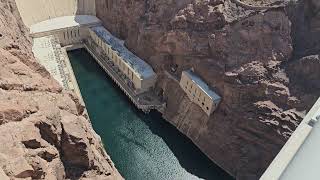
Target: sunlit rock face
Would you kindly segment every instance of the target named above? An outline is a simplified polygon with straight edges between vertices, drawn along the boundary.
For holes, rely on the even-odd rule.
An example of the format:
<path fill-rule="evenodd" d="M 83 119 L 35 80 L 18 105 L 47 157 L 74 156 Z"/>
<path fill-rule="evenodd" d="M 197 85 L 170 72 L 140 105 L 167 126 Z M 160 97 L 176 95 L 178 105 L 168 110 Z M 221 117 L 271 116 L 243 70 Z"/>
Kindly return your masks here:
<path fill-rule="evenodd" d="M 5 0 L 0 2 L 0 108 L 0 139 L 1 143 L 0 152 L 0 179 L 59 179 L 122 179 L 113 164 L 110 158 L 104 150 L 99 137 L 93 130 L 84 109 L 84 107 L 72 92 L 65 92 L 49 74 L 34 58 L 31 51 L 32 46 L 27 34 L 28 30 L 24 27 L 14 2 L 13 0 Z"/>
<path fill-rule="evenodd" d="M 285 4 L 284 1 L 268 0 L 255 1 L 219 0 L 151 0 L 147 1 L 137 0 L 96 0 L 97 16 L 103 21 L 106 28 L 124 40 L 127 47 L 150 64 L 158 74 L 157 92 L 163 92 L 163 97 L 167 103 L 167 108 L 163 114 L 165 118 L 191 139 L 214 161 L 230 173 L 239 179 L 258 179 L 268 165 L 297 126 L 320 94 L 319 88 L 316 84 L 320 83 L 315 71 L 319 71 L 318 60 L 319 48 L 312 48 L 311 52 L 299 44 L 308 35 L 308 41 L 302 43 L 315 42 L 313 47 L 319 46 L 319 41 L 314 40 L 315 34 L 307 35 L 303 32 L 318 32 L 319 15 L 316 9 L 317 1 L 305 1 L 292 2 Z M 203 79 L 222 97 L 222 101 L 216 112 L 209 117 L 202 112 L 201 108 L 191 102 L 180 88 L 178 83 L 167 76 L 165 70 L 180 79 L 181 71 L 194 67 L 195 72 Z"/>

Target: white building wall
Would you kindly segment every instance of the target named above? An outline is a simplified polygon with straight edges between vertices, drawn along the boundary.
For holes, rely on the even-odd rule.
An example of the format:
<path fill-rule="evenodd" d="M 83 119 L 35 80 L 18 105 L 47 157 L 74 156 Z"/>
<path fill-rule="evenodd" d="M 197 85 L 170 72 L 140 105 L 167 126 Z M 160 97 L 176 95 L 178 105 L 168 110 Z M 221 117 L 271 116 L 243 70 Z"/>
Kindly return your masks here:
<path fill-rule="evenodd" d="M 200 88 L 198 84 L 194 81 L 192 79 L 186 72 L 182 72 L 180 83 L 180 87 L 184 90 L 190 100 L 196 104 L 209 116 L 216 109 L 217 105 L 215 102 L 215 98 L 214 100 L 212 96 L 211 98 L 204 90 Z"/>
<path fill-rule="evenodd" d="M 96 15 L 95 4 L 95 0 L 16 0 L 17 7 L 21 15 L 22 19 L 26 26 L 30 27 L 30 26 L 39 22 L 57 17 L 63 16 L 80 15 Z"/>

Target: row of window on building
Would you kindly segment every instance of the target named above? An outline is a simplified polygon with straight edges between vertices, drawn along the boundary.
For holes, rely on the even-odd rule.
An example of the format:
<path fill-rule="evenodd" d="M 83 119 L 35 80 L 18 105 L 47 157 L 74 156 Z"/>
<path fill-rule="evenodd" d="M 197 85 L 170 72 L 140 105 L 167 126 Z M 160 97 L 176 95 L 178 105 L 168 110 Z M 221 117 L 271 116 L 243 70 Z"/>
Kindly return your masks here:
<path fill-rule="evenodd" d="M 68 31 L 68 30 L 63 32 L 64 41 L 65 40 L 75 38 L 80 37 L 80 29 L 78 28 L 74 29 L 72 29 Z"/>
<path fill-rule="evenodd" d="M 123 59 L 123 57 L 120 57 L 119 53 L 116 48 L 117 47 L 112 47 L 112 44 L 108 44 L 106 40 L 105 40 L 101 37 L 94 31 L 90 29 L 89 31 L 91 39 L 95 42 L 108 57 L 113 61 L 114 65 L 116 65 L 118 69 L 120 69 L 123 74 L 131 81 L 134 86 L 136 94 L 137 93 L 141 93 L 149 90 L 154 85 L 156 80 L 155 75 L 148 78 L 142 78 L 142 77 L 128 62 Z"/>
<path fill-rule="evenodd" d="M 195 103 L 200 106 L 203 111 L 209 116 L 212 114 L 217 107 L 220 102 L 221 98 L 221 97 L 211 90 L 207 84 L 201 79 L 192 71 L 191 70 L 187 70 L 182 72 L 180 83 L 181 88 L 183 89 L 191 101 Z"/>
<path fill-rule="evenodd" d="M 55 33 L 54 34 L 59 40 L 61 45 L 64 46 L 80 43 L 82 42 L 82 40 L 86 38 L 86 34 L 87 30 L 85 27 L 71 27 L 73 28 L 69 28 L 58 31 Z"/>
<path fill-rule="evenodd" d="M 195 100 L 197 100 L 199 103 L 208 110 L 209 110 L 209 107 L 207 106 L 205 107 L 206 101 L 206 99 L 208 99 L 204 93 L 195 86 L 194 87 L 193 83 L 188 83 L 188 81 L 186 81 L 186 83 L 185 90 L 189 92 L 190 95 L 192 95 L 192 99 Z"/>

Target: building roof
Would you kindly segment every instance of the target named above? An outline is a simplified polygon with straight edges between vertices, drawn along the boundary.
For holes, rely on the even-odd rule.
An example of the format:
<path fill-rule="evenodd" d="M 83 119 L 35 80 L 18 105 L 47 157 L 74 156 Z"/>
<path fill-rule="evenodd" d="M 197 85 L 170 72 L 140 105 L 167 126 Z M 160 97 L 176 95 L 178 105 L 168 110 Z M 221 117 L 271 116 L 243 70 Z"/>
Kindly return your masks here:
<path fill-rule="evenodd" d="M 200 89 L 202 89 L 202 91 L 206 93 L 210 98 L 214 100 L 215 103 L 219 103 L 221 99 L 221 97 L 209 88 L 209 86 L 199 77 L 191 70 L 185 70 L 187 71 L 183 71 L 190 77 L 191 80 L 197 84 Z"/>
<path fill-rule="evenodd" d="M 320 133 L 320 97 L 291 136 L 278 154 L 267 169 L 260 179 L 261 180 L 297 180 L 306 179 L 315 180 L 320 178 L 319 169 L 320 157 L 317 152 L 320 152 L 320 139 L 319 141 Z"/>
<path fill-rule="evenodd" d="M 97 17 L 89 15 L 75 15 L 71 16 L 64 16 L 46 20 L 35 24 L 30 27 L 30 34 L 34 34 L 43 32 L 47 32 L 57 30 L 66 28 L 70 27 L 83 26 L 89 26 L 101 24 L 101 22 Z"/>
<path fill-rule="evenodd" d="M 155 73 L 150 65 L 138 57 L 126 48 L 123 41 L 115 37 L 107 30 L 104 27 L 100 26 L 95 26 L 97 27 L 92 27 L 91 30 L 93 31 L 103 40 L 109 45 L 110 45 L 113 50 L 117 52 L 118 56 L 119 56 L 139 75 L 141 79 L 145 79 L 150 77 L 155 76 Z"/>

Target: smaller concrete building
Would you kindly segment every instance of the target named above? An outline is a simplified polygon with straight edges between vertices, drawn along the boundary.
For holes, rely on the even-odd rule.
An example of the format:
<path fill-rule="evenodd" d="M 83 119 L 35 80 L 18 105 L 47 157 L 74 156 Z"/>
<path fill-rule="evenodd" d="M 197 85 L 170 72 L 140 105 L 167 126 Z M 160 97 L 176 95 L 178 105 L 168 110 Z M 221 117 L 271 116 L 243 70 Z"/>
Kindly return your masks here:
<path fill-rule="evenodd" d="M 221 100 L 221 97 L 211 90 L 207 84 L 201 79 L 192 71 L 191 70 L 187 70 L 182 72 L 180 83 L 180 87 L 185 91 L 191 101 L 195 103 L 200 106 L 203 111 L 209 116 L 212 114 L 217 107 Z"/>
<path fill-rule="evenodd" d="M 155 85 L 157 77 L 151 66 L 135 55 L 125 47 L 124 43 L 119 39 L 115 37 L 108 31 L 102 26 L 96 26 L 98 27 L 93 27 L 89 29 L 90 36 L 92 40 L 104 53 L 107 56 L 111 59 L 115 67 L 115 70 L 118 70 L 128 78 L 133 84 L 135 93 L 139 94 L 150 90 Z"/>

